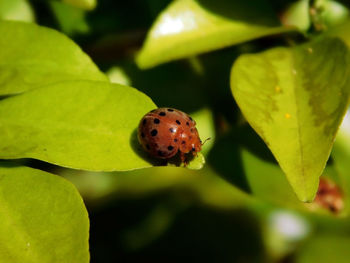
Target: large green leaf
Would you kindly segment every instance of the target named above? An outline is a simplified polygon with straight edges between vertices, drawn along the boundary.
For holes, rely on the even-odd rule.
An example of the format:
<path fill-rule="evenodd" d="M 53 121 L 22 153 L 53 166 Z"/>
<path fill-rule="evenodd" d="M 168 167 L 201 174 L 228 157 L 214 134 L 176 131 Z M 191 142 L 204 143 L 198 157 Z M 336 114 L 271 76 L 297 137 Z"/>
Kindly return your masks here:
<path fill-rule="evenodd" d="M 150 99 L 142 93 L 132 88 L 116 84 L 112 85 L 106 82 L 77 81 L 57 84 L 49 87 L 40 88 L 0 101 L 0 158 L 35 158 L 59 165 L 78 169 L 111 171 L 116 170 L 125 170 L 151 166 L 150 162 L 145 159 L 137 141 L 136 130 L 143 115 L 156 107 Z"/>
<path fill-rule="evenodd" d="M 99 70 L 91 60 L 81 49 L 65 36 L 53 30 L 32 24 L 20 22 L 0 21 L 0 95 L 14 94 L 19 93 L 49 84 L 70 80 L 107 80 L 106 76 Z"/>
<path fill-rule="evenodd" d="M 204 0 L 178 0 L 172 2 L 160 15 L 152 27 L 137 60 L 139 67 L 144 68 L 148 68 L 166 62 L 222 48 L 239 43 L 264 36 L 284 32 L 292 29 L 285 27 L 280 27 L 274 13 L 270 8 L 269 3 L 263 0 L 245 1 L 221 1 L 213 3 L 212 1 Z"/>
<path fill-rule="evenodd" d="M 57 176 L 35 169 L 24 167 L 9 166 L 0 161 L 0 254 L 1 262 L 21 263 L 24 262 L 42 262 L 59 263 L 64 262 L 68 263 L 89 262 L 89 250 L 88 246 L 89 224 L 88 216 L 81 197 L 75 187 L 67 181 Z"/>
<path fill-rule="evenodd" d="M 348 103 L 350 78 L 350 61 L 347 47 L 339 39 L 320 39 L 307 44 L 290 48 L 276 48 L 259 54 L 243 55 L 238 59 L 233 67 L 231 77 L 231 86 L 233 94 L 241 110 L 252 127 L 261 136 L 276 158 L 300 200 L 305 201 L 312 201 L 318 187 L 318 179 L 324 168 L 330 153 L 336 132 L 344 114 Z"/>

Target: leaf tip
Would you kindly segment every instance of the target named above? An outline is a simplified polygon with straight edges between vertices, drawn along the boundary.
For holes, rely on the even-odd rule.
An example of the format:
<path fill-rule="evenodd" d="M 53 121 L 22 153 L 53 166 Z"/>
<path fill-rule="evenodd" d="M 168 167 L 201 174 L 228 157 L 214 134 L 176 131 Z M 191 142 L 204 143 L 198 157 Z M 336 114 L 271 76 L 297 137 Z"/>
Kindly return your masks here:
<path fill-rule="evenodd" d="M 297 196 L 297 197 L 300 201 L 305 203 L 309 203 L 313 202 L 313 201 L 315 197 L 317 192 L 318 185 L 318 183 L 316 187 L 312 186 L 307 188 L 306 187 L 300 188 L 300 187 L 298 188 L 293 186 L 294 191 Z"/>

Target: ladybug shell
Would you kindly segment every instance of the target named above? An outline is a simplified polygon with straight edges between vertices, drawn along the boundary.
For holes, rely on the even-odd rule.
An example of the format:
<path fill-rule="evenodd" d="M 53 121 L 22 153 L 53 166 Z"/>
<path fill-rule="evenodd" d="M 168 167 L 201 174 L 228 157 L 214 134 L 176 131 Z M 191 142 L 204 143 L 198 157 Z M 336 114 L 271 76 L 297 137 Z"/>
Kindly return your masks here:
<path fill-rule="evenodd" d="M 141 120 L 138 129 L 138 139 L 143 148 L 151 155 L 157 158 L 166 159 L 173 157 L 179 151 L 183 153 L 188 153 L 192 151 L 193 155 L 201 150 L 201 141 L 197 130 L 195 127 L 196 124 L 194 120 L 184 112 L 170 108 L 158 108 L 147 113 Z"/>

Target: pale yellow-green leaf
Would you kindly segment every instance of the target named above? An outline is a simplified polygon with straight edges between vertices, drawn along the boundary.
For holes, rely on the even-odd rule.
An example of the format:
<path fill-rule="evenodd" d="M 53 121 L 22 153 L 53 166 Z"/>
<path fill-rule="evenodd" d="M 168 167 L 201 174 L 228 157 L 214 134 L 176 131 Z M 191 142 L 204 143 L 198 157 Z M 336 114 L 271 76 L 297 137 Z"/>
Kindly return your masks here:
<path fill-rule="evenodd" d="M 289 26 L 295 26 L 300 29 L 300 30 L 305 31 L 309 28 L 311 23 L 310 18 L 310 11 L 309 0 L 301 0 L 293 2 L 292 2 L 288 8 L 282 13 L 281 20 L 284 25 Z"/>
<path fill-rule="evenodd" d="M 149 68 L 173 60 L 187 57 L 237 44 L 246 41 L 269 35 L 290 31 L 292 28 L 281 27 L 274 13 L 269 7 L 268 2 L 262 1 L 230 1 L 214 2 L 203 0 L 199 1 L 191 0 L 178 0 L 172 2 L 160 15 L 154 23 L 148 34 L 142 49 L 137 58 L 138 65 L 142 68 Z"/>
<path fill-rule="evenodd" d="M 312 201 L 318 187 L 318 182 L 329 156 L 337 130 L 343 117 L 348 104 L 350 83 L 350 62 L 348 49 L 343 42 L 337 39 L 318 39 L 313 42 L 291 48 L 275 48 L 262 53 L 245 55 L 241 56 L 233 66 L 231 76 L 231 88 L 236 101 L 247 120 L 254 129 L 263 139 L 274 155 L 299 199 L 303 201 Z"/>
<path fill-rule="evenodd" d="M 0 262 L 23 263 L 23 262 L 30 263 L 47 262 L 54 263 L 85 263 L 89 262 L 89 248 L 88 244 L 89 232 L 89 222 L 87 213 L 83 201 L 78 192 L 72 184 L 58 176 L 53 175 L 49 173 L 27 167 L 13 166 L 0 161 Z"/>
<path fill-rule="evenodd" d="M 29 23 L 9 21 L 0 21 L 0 95 L 6 95 L 19 93 L 54 83 L 72 80 L 84 80 L 107 81 L 107 77 L 102 73 L 85 53 L 73 42 L 64 35 L 54 30 Z"/>
<path fill-rule="evenodd" d="M 12 20 L 17 21 L 34 22 L 35 18 L 35 16 L 33 10 L 31 6 L 27 0 L 0 0 L 0 20 Z"/>
<path fill-rule="evenodd" d="M 35 158 L 55 164 L 76 169 L 112 171 L 117 170 L 127 170 L 151 166 L 152 161 L 141 148 L 137 140 L 137 127 L 142 116 L 156 107 L 150 98 L 133 88 L 105 82 L 80 81 L 67 82 L 40 88 L 0 101 L 0 158 L 6 159 L 29 158 Z"/>

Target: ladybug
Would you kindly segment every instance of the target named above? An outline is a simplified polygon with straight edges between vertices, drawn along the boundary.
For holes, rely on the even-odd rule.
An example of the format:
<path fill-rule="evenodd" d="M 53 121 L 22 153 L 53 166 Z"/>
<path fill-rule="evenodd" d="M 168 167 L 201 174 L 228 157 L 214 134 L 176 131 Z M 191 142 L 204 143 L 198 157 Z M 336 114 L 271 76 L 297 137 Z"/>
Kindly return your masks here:
<path fill-rule="evenodd" d="M 186 154 L 191 152 L 195 156 L 201 149 L 202 144 L 196 126 L 196 122 L 187 114 L 179 110 L 171 108 L 159 108 L 151 111 L 144 116 L 139 123 L 138 132 L 138 139 L 144 150 L 148 152 L 151 156 L 162 159 L 169 159 L 176 155 L 179 151 L 181 160 L 186 165 L 185 153 Z"/>

